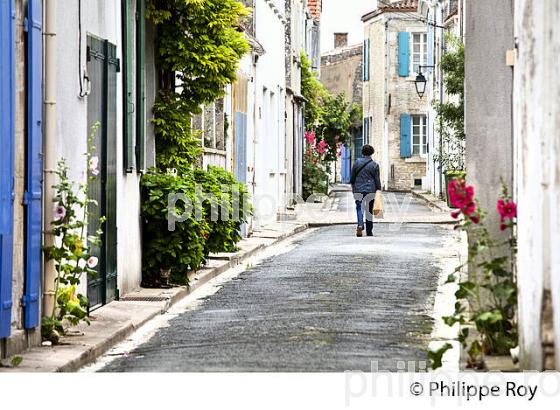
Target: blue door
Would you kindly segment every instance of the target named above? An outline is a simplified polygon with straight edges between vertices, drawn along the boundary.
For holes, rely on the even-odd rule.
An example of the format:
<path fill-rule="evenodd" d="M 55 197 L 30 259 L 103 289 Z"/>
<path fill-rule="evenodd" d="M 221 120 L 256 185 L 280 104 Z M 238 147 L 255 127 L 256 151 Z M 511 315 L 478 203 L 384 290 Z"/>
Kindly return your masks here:
<path fill-rule="evenodd" d="M 345 145 L 341 146 L 342 154 L 341 156 L 342 160 L 341 171 L 341 175 L 342 183 L 346 184 L 350 183 L 351 165 L 351 149 Z"/>
<path fill-rule="evenodd" d="M 14 158 L 15 86 L 15 59 L 14 20 L 15 16 L 13 0 L 1 0 L 0 5 L 0 136 L 0 339 L 10 336 L 12 299 L 13 219 L 14 180 L 13 166 Z"/>
<path fill-rule="evenodd" d="M 247 140 L 247 113 L 235 112 L 234 119 L 234 175 L 238 181 L 245 183 L 247 182 L 247 146 L 246 142 Z"/>

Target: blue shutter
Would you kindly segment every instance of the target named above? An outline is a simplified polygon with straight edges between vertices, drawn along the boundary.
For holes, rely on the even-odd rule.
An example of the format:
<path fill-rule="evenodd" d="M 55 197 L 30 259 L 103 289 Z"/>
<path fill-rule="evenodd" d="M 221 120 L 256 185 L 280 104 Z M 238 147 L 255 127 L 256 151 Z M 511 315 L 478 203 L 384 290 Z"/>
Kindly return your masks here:
<path fill-rule="evenodd" d="M 400 119 L 400 156 L 403 158 L 407 158 L 411 157 L 411 116 L 408 114 L 401 114 Z"/>
<path fill-rule="evenodd" d="M 24 313 L 24 322 L 25 328 L 33 328 L 39 325 L 39 301 L 41 273 L 41 256 L 42 222 L 41 204 L 42 196 L 42 129 L 41 125 L 42 121 L 42 11 L 41 0 L 29 0 L 28 7 L 28 141 L 28 156 L 26 190 L 24 200 L 26 207 L 27 224 L 26 229 L 26 255 L 25 292 L 23 297 Z"/>
<path fill-rule="evenodd" d="M 410 50 L 409 45 L 410 37 L 410 33 L 406 32 L 398 32 L 398 72 L 399 76 L 404 77 L 409 77 L 409 54 Z"/>
<path fill-rule="evenodd" d="M 15 87 L 15 44 L 14 23 L 15 13 L 12 0 L 0 1 L 0 135 L 0 281 L 0 338 L 9 337 L 11 328 L 12 286 L 13 236 L 13 216 L 14 178 L 13 169 L 14 157 Z"/>
<path fill-rule="evenodd" d="M 244 183 L 247 183 L 247 158 L 246 154 L 247 128 L 247 113 L 235 112 L 234 117 L 234 174 L 237 180 Z"/>

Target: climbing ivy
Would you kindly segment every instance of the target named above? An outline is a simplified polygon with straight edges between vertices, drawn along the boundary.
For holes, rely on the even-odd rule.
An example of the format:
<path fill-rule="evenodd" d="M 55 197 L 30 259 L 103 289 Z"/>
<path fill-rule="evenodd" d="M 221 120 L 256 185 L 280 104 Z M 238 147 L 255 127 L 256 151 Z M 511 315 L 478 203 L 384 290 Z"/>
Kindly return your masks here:
<path fill-rule="evenodd" d="M 195 164 L 202 151 L 200 139 L 201 134 L 192 128 L 192 116 L 201 112 L 201 107 L 224 95 L 226 86 L 235 80 L 239 61 L 243 55 L 249 51 L 249 46 L 239 27 L 241 20 L 248 15 L 249 10 L 236 0 L 150 0 L 147 9 L 147 15 L 157 28 L 156 46 L 157 52 L 157 63 L 160 70 L 161 88 L 154 107 L 154 118 L 157 158 L 157 166 L 164 171 L 168 168 L 175 168 L 181 172 Z"/>
<path fill-rule="evenodd" d="M 460 39 L 451 35 L 447 35 L 446 39 L 449 51 L 443 55 L 440 62 L 440 66 L 443 74 L 443 81 L 447 95 L 451 97 L 445 102 L 436 102 L 435 107 L 437 114 L 437 125 L 442 141 L 443 149 L 435 154 L 434 159 L 447 171 L 451 171 L 464 170 L 465 131 L 464 126 L 464 45 Z"/>

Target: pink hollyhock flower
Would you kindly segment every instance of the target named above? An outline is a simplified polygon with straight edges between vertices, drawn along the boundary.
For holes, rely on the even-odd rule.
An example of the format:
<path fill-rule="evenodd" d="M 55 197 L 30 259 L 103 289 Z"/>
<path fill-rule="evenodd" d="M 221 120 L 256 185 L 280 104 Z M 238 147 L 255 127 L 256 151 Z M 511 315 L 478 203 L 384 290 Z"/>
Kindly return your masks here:
<path fill-rule="evenodd" d="M 503 231 L 507 229 L 507 226 L 506 225 L 502 223 L 501 225 L 500 223 L 500 230 Z"/>
<path fill-rule="evenodd" d="M 65 218 L 66 214 L 66 208 L 60 205 L 56 205 L 54 208 L 53 213 L 53 218 L 55 221 L 59 221 Z"/>
<path fill-rule="evenodd" d="M 480 217 L 477 215 L 472 215 L 470 218 L 471 221 L 476 224 L 480 223 Z"/>
<path fill-rule="evenodd" d="M 451 216 L 455 219 L 457 219 L 461 212 L 460 210 L 456 210 L 458 211 L 451 212 Z"/>
<path fill-rule="evenodd" d="M 464 207 L 463 212 L 467 216 L 471 214 L 476 211 L 476 206 L 474 202 L 470 202 Z"/>
<path fill-rule="evenodd" d="M 87 261 L 87 264 L 90 269 L 91 269 L 95 268 L 98 264 L 98 258 L 94 256 L 90 256 Z"/>
<path fill-rule="evenodd" d="M 517 207 L 515 202 L 511 201 L 507 201 L 507 202 L 502 199 L 501 199 L 497 201 L 497 209 L 500 215 L 501 219 L 501 221 L 504 221 L 504 219 L 512 219 L 516 217 L 517 215 Z"/>
<path fill-rule="evenodd" d="M 473 207 L 470 205 L 473 201 L 474 197 L 474 187 L 470 186 L 466 186 L 464 179 L 453 179 L 448 186 L 448 191 L 451 205 L 457 208 L 465 208 L 470 209 Z M 469 212 L 467 213 L 472 213 L 473 211 Z"/>
<path fill-rule="evenodd" d="M 315 143 L 315 139 L 316 137 L 314 131 L 310 131 L 312 132 L 306 132 L 304 133 L 304 137 L 307 143 L 311 145 L 314 145 Z"/>

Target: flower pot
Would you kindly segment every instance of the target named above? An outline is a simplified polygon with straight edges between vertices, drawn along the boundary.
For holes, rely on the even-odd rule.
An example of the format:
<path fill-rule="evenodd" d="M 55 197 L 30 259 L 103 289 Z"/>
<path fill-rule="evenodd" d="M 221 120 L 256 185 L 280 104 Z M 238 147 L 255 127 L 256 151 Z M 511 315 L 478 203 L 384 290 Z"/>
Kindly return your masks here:
<path fill-rule="evenodd" d="M 169 280 L 171 273 L 171 269 L 160 269 L 160 276 L 161 284 L 164 285 L 168 285 Z"/>
<path fill-rule="evenodd" d="M 454 171 L 447 171 L 444 173 L 445 177 L 445 189 L 446 201 L 448 206 L 453 209 L 457 209 L 451 205 L 449 195 L 448 188 L 449 184 L 453 179 L 460 178 L 465 178 L 466 174 L 465 171 L 461 171 L 458 170 Z"/>

